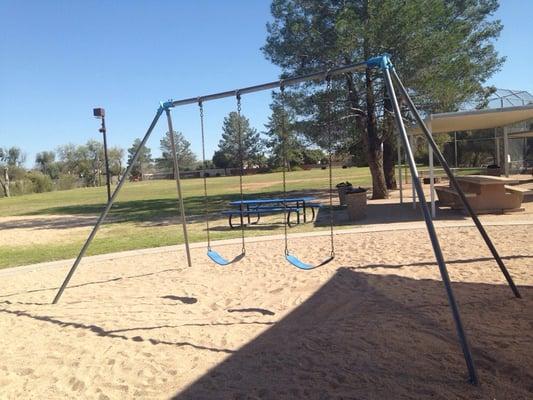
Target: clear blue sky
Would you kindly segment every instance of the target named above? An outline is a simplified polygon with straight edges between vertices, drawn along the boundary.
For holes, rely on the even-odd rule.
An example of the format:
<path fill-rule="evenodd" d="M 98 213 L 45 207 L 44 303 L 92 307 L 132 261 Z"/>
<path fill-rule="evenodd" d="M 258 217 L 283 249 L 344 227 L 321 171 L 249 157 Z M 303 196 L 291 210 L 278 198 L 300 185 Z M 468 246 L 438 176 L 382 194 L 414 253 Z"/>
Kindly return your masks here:
<path fill-rule="evenodd" d="M 122 1 L 84 1 L 0 0 L 0 146 L 20 146 L 28 155 L 27 165 L 32 167 L 36 151 L 55 149 L 59 144 L 72 143 L 81 144 L 92 138 L 99 139 L 98 121 L 92 118 L 92 108 L 98 106 L 106 108 L 110 144 L 128 148 L 134 139 L 143 135 L 157 108 L 159 101 L 189 97 L 246 86 L 276 79 L 280 70 L 268 62 L 259 50 L 266 38 L 265 24 L 270 18 L 270 0 Z M 504 88 L 533 90 L 531 41 L 528 29 L 533 21 L 533 1 L 504 0 L 497 16 L 504 22 L 504 32 L 496 44 L 498 51 L 509 58 L 503 69 L 489 83 Z M 217 148 L 223 117 L 235 108 L 234 99 L 205 103 L 208 143 L 208 157 Z M 196 105 L 174 110 L 175 129 L 182 131 L 191 142 L 194 151 L 200 155 L 199 124 Z M 243 101 L 243 112 L 257 129 L 262 130 L 269 113 L 270 93 L 247 95 Z M 165 131 L 165 121 L 161 120 L 149 143 L 153 153 L 158 154 L 159 140 Z"/>

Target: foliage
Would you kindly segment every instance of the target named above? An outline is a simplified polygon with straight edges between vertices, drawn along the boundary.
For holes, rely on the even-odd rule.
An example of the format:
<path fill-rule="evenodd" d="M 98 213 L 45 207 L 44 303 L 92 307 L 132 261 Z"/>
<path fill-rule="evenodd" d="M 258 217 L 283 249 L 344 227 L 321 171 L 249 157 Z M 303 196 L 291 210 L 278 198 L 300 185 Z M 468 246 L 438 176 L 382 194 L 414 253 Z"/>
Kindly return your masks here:
<path fill-rule="evenodd" d="M 296 0 L 273 0 L 271 7 L 273 21 L 267 25 L 268 36 L 263 50 L 268 59 L 283 69 L 283 76 L 305 74 L 336 65 L 352 63 L 386 52 L 390 54 L 405 83 L 423 112 L 452 111 L 467 100 L 475 99 L 481 103 L 488 92 L 481 86 L 501 66 L 503 59 L 498 56 L 492 43 L 502 29 L 500 22 L 492 17 L 498 6 L 497 0 L 380 0 L 371 2 L 367 0 L 326 0 L 322 1 Z M 331 93 L 327 93 L 320 82 L 311 82 L 291 89 L 289 104 L 301 118 L 301 132 L 316 144 L 323 146 L 322 137 L 325 123 L 333 119 L 336 138 L 345 141 L 347 148 L 354 148 L 350 142 L 364 144 L 373 179 L 374 194 L 386 196 L 385 175 L 393 170 L 393 161 L 386 162 L 384 171 L 381 143 L 385 141 L 389 143 L 387 157 L 391 157 L 394 152 L 392 137 L 392 124 L 383 99 L 384 87 L 379 75 L 367 70 L 364 74 L 347 74 L 333 79 Z M 329 96 L 333 96 L 332 110 L 325 106 Z"/>
<path fill-rule="evenodd" d="M 251 128 L 247 118 L 235 112 L 231 112 L 224 118 L 222 130 L 223 130 L 222 137 L 219 143 L 218 150 L 214 153 L 213 162 L 218 168 L 236 168 L 240 167 L 240 154 L 242 157 L 244 168 L 255 167 L 262 167 L 266 162 L 264 155 L 264 142 L 255 128 Z M 239 143 L 239 131 L 241 138 L 241 143 Z"/>
<path fill-rule="evenodd" d="M 53 179 L 58 179 L 60 172 L 61 167 L 59 163 L 55 162 L 55 156 L 56 158 L 55 152 L 51 151 L 43 151 L 36 154 L 35 162 L 37 167 L 43 174 L 47 174 Z"/>
<path fill-rule="evenodd" d="M 173 135 L 176 149 L 176 153 L 178 161 L 179 170 L 188 170 L 192 168 L 196 162 L 196 157 L 190 148 L 190 142 L 185 139 L 184 135 L 180 132 L 174 132 Z M 156 159 L 156 164 L 158 168 L 164 171 L 174 171 L 174 167 L 173 160 L 171 143 L 168 131 L 160 141 L 160 148 L 162 152 L 161 158 Z"/>
<path fill-rule="evenodd" d="M 123 148 L 117 147 L 112 147 L 108 149 L 108 157 L 110 176 L 120 176 L 124 172 L 123 163 L 124 156 L 125 152 Z"/>
<path fill-rule="evenodd" d="M 0 163 L 9 166 L 9 167 L 18 166 L 20 167 L 26 160 L 26 156 L 19 147 L 14 146 L 9 148 L 0 148 Z"/>
<path fill-rule="evenodd" d="M 135 180 L 142 180 L 142 177 L 145 170 L 150 164 L 152 161 L 151 149 L 145 145 L 140 151 L 139 157 L 137 159 L 131 171 L 130 176 Z M 127 149 L 128 155 L 127 166 L 129 167 L 132 161 L 135 154 L 141 143 L 141 139 L 137 138 L 134 141 L 131 147 Z"/>
<path fill-rule="evenodd" d="M 73 189 L 77 187 L 78 187 L 78 179 L 76 176 L 65 174 L 61 174 L 55 182 L 55 188 L 58 190 L 66 190 Z"/>
<path fill-rule="evenodd" d="M 295 133 L 293 121 L 289 114 L 284 110 L 283 105 L 279 102 L 273 102 L 270 107 L 272 112 L 266 125 L 265 124 L 266 131 L 264 132 L 267 138 L 265 143 L 271 154 L 269 163 L 272 167 L 279 166 L 283 166 L 284 152 L 287 163 L 288 170 L 291 170 L 295 165 L 300 165 L 304 162 L 303 155 L 305 148 L 301 141 Z"/>
<path fill-rule="evenodd" d="M 32 193 L 39 193 L 48 192 L 52 191 L 53 187 L 53 183 L 52 179 L 48 176 L 39 171 L 29 171 L 26 177 L 32 184 Z"/>
<path fill-rule="evenodd" d="M 305 148 L 302 154 L 303 158 L 303 163 L 306 164 L 313 164 L 311 165 L 322 163 L 327 163 L 328 159 L 325 153 L 320 149 L 313 149 Z"/>
<path fill-rule="evenodd" d="M 94 140 L 90 140 L 84 145 L 66 144 L 57 148 L 56 154 L 59 161 L 51 164 L 47 163 L 51 158 L 48 154 L 43 161 L 43 152 L 38 154 L 39 160 L 35 159 L 38 165 L 49 165 L 46 171 L 53 179 L 58 179 L 60 175 L 72 175 L 81 178 L 84 182 L 86 186 L 100 186 L 103 174 L 105 181 L 105 158 L 103 146 L 101 142 Z M 118 147 L 112 147 L 108 149 L 108 156 L 111 176 L 119 176 L 123 171 L 122 161 L 124 157 L 124 150 Z M 44 173 L 45 171 L 41 168 Z"/>
<path fill-rule="evenodd" d="M 225 169 L 230 167 L 232 162 L 228 154 L 225 153 L 224 150 L 219 149 L 214 152 L 212 159 L 212 162 L 216 168 L 223 168 Z"/>

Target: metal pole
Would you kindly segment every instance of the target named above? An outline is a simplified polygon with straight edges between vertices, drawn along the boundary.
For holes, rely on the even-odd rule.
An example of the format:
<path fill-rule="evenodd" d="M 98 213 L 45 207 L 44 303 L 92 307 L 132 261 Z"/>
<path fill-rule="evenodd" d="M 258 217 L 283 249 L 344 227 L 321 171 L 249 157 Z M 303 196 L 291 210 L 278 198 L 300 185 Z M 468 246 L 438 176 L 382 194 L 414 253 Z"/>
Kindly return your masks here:
<path fill-rule="evenodd" d="M 100 131 L 103 135 L 104 153 L 105 160 L 106 176 L 107 193 L 108 197 L 108 202 L 110 201 L 111 197 L 110 177 L 109 162 L 108 156 L 107 141 L 106 134 L 105 117 L 103 116 L 101 120 L 101 126 Z"/>
<path fill-rule="evenodd" d="M 510 171 L 510 162 L 509 141 L 508 131 L 507 127 L 504 127 L 503 130 L 504 136 L 503 134 L 504 148 L 504 173 L 506 177 L 509 177 Z"/>
<path fill-rule="evenodd" d="M 406 130 L 402 120 L 401 113 L 395 93 L 389 70 L 388 68 L 383 68 L 385 81 L 393 106 L 397 123 L 406 151 L 413 183 L 416 188 L 421 207 L 440 272 L 446 291 L 457 331 L 460 341 L 466 363 L 471 383 L 478 385 L 478 379 L 473 359 L 461 319 L 457 303 L 456 303 L 447 269 L 439 242 L 421 184 L 413 155 L 410 147 Z"/>
<path fill-rule="evenodd" d="M 457 138 L 457 133 L 455 130 L 454 135 L 454 147 L 455 163 L 455 167 L 458 168 L 458 155 Z"/>
<path fill-rule="evenodd" d="M 412 178 L 411 186 L 412 190 L 412 203 L 413 209 L 416 209 L 416 191 L 414 183 Z M 408 139 L 410 143 L 410 149 L 414 148 L 414 137 L 412 134 Z M 407 160 L 407 149 L 406 151 L 406 162 Z"/>
<path fill-rule="evenodd" d="M 292 77 L 253 86 L 217 93 L 205 95 L 197 97 L 169 101 L 168 106 L 173 107 L 191 104 L 196 104 L 199 102 L 205 102 L 230 97 L 234 97 L 238 94 L 242 95 L 276 88 L 284 86 L 296 85 L 300 83 L 312 80 L 324 80 L 327 76 L 331 77 L 357 71 L 361 72 L 365 71 L 371 60 L 368 60 L 363 62 L 347 65 L 340 67 L 296 77 Z"/>
<path fill-rule="evenodd" d="M 173 159 L 174 171 L 174 175 L 176 182 L 178 197 L 178 203 L 181 215 L 181 219 L 183 231 L 187 260 L 189 268 L 192 266 L 189 243 L 186 220 L 184 205 L 181 187 L 180 174 L 175 141 L 174 136 L 173 126 L 170 111 L 167 107 L 165 110 L 167 118 L 169 134 Z"/>
<path fill-rule="evenodd" d="M 428 143 L 429 163 L 429 168 L 430 190 L 430 196 L 431 206 L 432 218 L 436 217 L 435 197 L 434 182 L 434 168 L 433 151 L 430 145 Z"/>
<path fill-rule="evenodd" d="M 401 139 L 399 133 L 397 136 L 397 152 L 398 164 L 399 176 L 400 202 L 403 206 L 403 194 L 402 173 L 402 166 L 401 145 Z"/>
<path fill-rule="evenodd" d="M 495 146 L 496 160 L 496 164 L 497 164 L 500 169 L 501 167 L 501 158 L 500 141 L 498 136 L 497 138 L 497 129 L 495 129 Z"/>
<path fill-rule="evenodd" d="M 156 125 L 158 120 L 162 113 L 162 108 L 159 108 L 143 139 L 140 144 L 130 164 L 119 182 L 106 206 L 82 248 L 55 297 L 52 304 L 57 304 L 63 292 L 67 286 L 85 253 L 96 234 L 101 224 L 102 224 L 111 208 L 111 207 L 119 192 L 126 180 L 132 168 L 136 162 L 142 149 L 145 145 L 153 130 Z"/>
<path fill-rule="evenodd" d="M 450 181 L 451 186 L 458 194 L 463 205 L 469 214 L 484 240 L 487 246 L 491 252 L 514 294 L 518 298 L 522 298 L 513 280 L 494 245 L 491 240 L 480 221 L 477 215 L 470 205 L 465 195 L 452 172 L 448 164 L 429 131 L 413 102 L 399 78 L 393 67 L 392 73 L 399 87 L 401 93 L 408 105 L 411 111 L 420 125 L 425 136 L 431 145 L 441 165 L 445 171 Z"/>

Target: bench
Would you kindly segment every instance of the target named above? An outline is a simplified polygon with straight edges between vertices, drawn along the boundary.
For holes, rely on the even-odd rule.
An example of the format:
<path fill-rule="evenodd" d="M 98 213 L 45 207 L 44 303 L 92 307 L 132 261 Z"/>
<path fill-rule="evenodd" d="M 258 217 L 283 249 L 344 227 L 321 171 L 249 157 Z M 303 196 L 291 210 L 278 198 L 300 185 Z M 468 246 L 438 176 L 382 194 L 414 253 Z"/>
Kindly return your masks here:
<path fill-rule="evenodd" d="M 252 224 L 256 224 L 260 221 L 260 216 L 266 214 L 270 214 L 282 212 L 287 212 L 287 223 L 289 227 L 293 227 L 290 219 L 291 213 L 296 213 L 298 224 L 300 220 L 300 216 L 301 208 L 291 207 L 283 208 L 285 207 L 255 207 L 248 210 L 241 210 L 239 209 L 222 211 L 221 214 L 228 215 L 228 220 L 230 228 L 236 228 L 233 224 L 233 217 L 238 216 L 239 218 L 253 216 L 251 215 L 257 216 L 257 220 Z"/>
<path fill-rule="evenodd" d="M 435 186 L 435 190 L 437 194 L 439 201 L 439 206 L 446 206 L 453 207 L 461 205 L 461 201 L 458 193 L 454 189 L 447 186 Z M 476 193 L 463 193 L 467 199 L 476 197 Z"/>

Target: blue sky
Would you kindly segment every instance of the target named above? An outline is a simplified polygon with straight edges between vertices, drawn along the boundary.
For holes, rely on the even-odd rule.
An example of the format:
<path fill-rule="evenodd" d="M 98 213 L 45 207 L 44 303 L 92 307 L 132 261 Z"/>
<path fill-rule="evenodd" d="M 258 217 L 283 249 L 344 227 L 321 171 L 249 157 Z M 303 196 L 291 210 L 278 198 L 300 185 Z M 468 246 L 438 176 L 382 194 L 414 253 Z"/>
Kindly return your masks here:
<path fill-rule="evenodd" d="M 270 18 L 270 0 L 124 1 L 36 1 L 0 0 L 0 146 L 20 146 L 28 155 L 27 165 L 32 167 L 36 151 L 55 149 L 59 144 L 72 143 L 81 144 L 92 138 L 99 139 L 98 121 L 92 118 L 92 108 L 98 106 L 106 108 L 109 144 L 128 148 L 134 139 L 143 135 L 157 108 L 159 101 L 189 97 L 246 86 L 276 79 L 280 70 L 267 61 L 260 50 L 266 38 L 266 23 Z M 527 30 L 533 18 L 533 1 L 504 0 L 497 16 L 504 22 L 504 31 L 496 44 L 498 51 L 509 58 L 503 69 L 489 83 L 504 88 L 533 90 L 531 71 L 533 55 Z M 236 108 L 234 98 L 205 104 L 209 156 L 217 148 L 223 117 Z M 182 131 L 191 142 L 194 151 L 200 155 L 199 121 L 196 105 L 173 110 L 175 129 Z M 250 118 L 252 125 L 261 130 L 268 117 L 270 93 L 264 92 L 243 97 L 243 113 Z M 166 129 L 162 119 L 149 142 L 153 154 L 158 154 L 159 140 Z"/>

